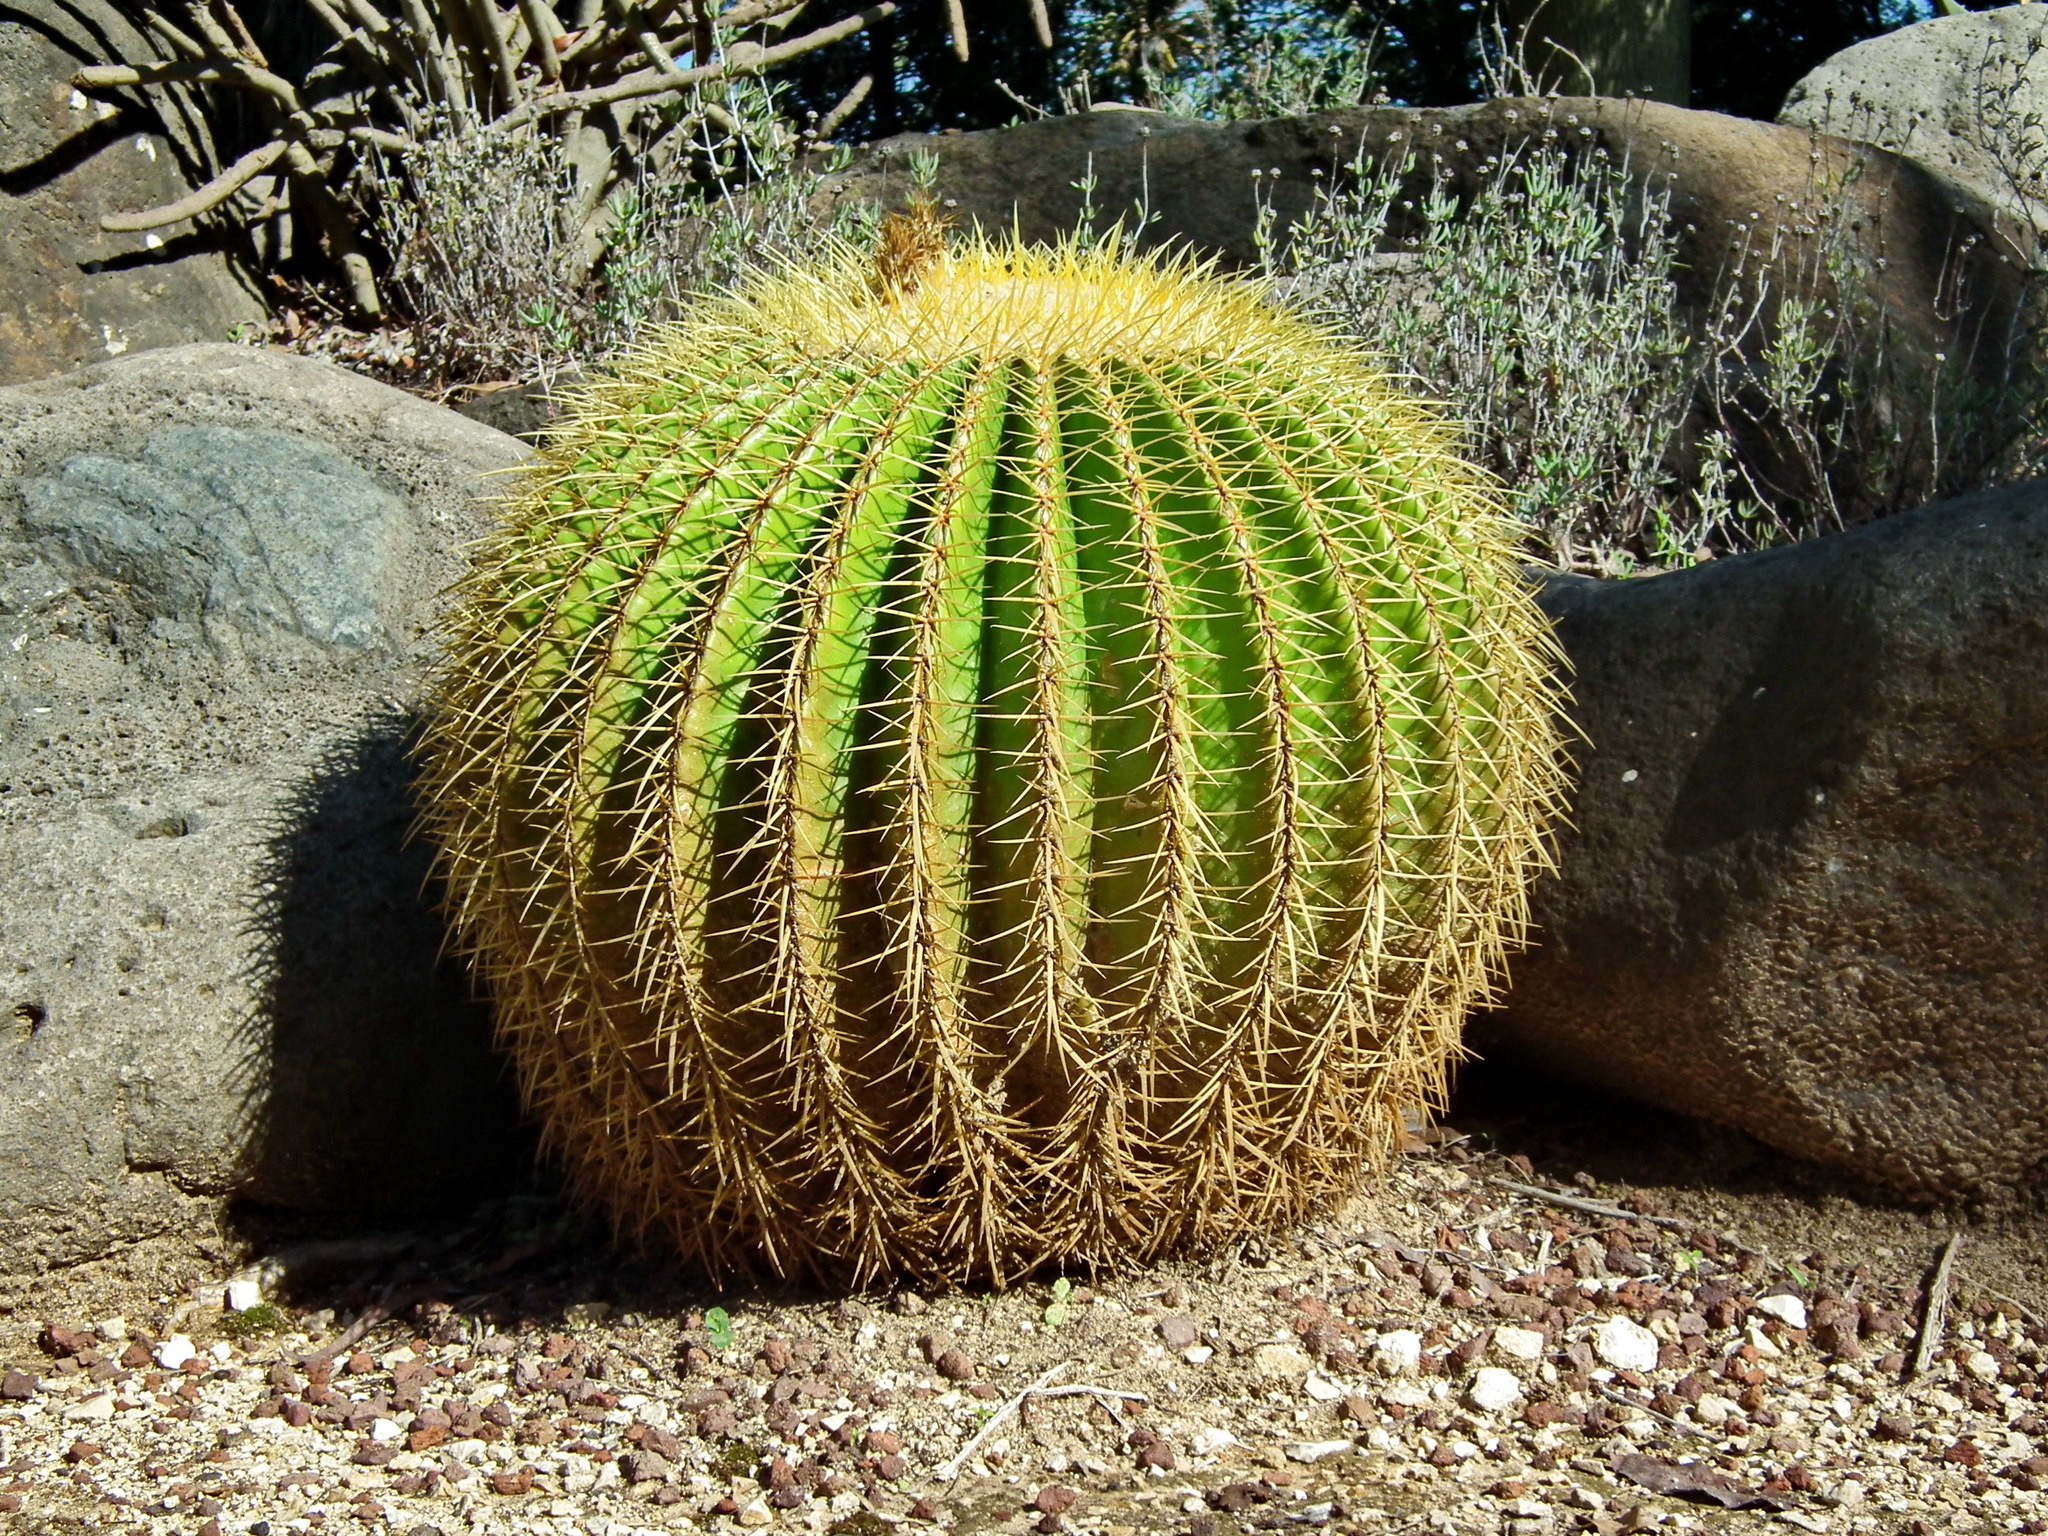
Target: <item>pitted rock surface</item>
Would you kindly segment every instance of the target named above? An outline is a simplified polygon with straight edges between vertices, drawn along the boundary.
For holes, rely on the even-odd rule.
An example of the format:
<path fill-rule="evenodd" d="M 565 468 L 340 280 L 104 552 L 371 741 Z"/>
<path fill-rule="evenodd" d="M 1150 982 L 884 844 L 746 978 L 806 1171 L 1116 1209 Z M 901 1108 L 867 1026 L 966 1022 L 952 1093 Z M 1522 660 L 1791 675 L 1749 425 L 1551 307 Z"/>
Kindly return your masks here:
<path fill-rule="evenodd" d="M 275 1206 L 382 1213 L 475 1194 L 509 1178 L 527 1154 L 480 1006 L 459 966 L 442 960 L 424 849 L 412 841 L 406 735 L 440 594 L 489 520 L 487 475 L 519 461 L 522 445 L 438 407 L 316 361 L 246 348 L 204 344 L 136 355 L 41 384 L 0 389 L 0 891 L 0 1270 L 73 1262 L 138 1236 L 216 1219 L 219 1200 L 239 1195 Z"/>
<path fill-rule="evenodd" d="M 2048 770 L 2048 484 L 2033 482 L 1942 504 L 1813 542 L 1630 582 L 1553 578 L 1543 598 L 1573 665 L 1580 783 L 1557 874 L 1535 890 L 1536 948 L 1515 962 L 1505 1008 L 1481 1033 L 1482 1051 L 1511 1051 L 1544 1069 L 1738 1127 L 1781 1149 L 1923 1200 L 2036 1179 L 2048 1150 Z"/>

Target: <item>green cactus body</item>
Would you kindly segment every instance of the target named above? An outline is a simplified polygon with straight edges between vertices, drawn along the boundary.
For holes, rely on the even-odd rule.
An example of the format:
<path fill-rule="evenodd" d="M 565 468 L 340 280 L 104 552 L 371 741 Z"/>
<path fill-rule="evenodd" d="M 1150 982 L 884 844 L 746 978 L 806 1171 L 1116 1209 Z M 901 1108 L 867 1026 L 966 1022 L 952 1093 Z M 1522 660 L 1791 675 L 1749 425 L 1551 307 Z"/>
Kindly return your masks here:
<path fill-rule="evenodd" d="M 1426 409 L 1394 396 L 1366 365 L 1229 282 L 1116 254 L 975 246 L 878 295 L 856 264 L 778 278 L 641 353 L 556 436 L 466 590 L 428 742 L 429 810 L 460 927 L 490 983 L 526 1095 L 579 1183 L 630 1231 L 660 1236 L 712 1268 L 1003 1282 L 1048 1262 L 1116 1265 L 1294 1220 L 1354 1188 L 1398 1134 L 1401 1112 L 1439 1096 L 1464 1011 L 1497 977 L 1560 785 L 1548 642 L 1493 496 Z"/>

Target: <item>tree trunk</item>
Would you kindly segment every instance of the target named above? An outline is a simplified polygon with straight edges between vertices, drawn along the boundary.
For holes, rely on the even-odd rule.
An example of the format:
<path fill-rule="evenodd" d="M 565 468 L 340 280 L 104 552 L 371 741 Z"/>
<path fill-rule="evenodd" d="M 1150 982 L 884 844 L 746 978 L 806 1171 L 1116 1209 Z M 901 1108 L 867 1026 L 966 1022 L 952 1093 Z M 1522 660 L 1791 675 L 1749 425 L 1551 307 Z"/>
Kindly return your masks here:
<path fill-rule="evenodd" d="M 1530 77 L 1544 89 L 1570 95 L 1639 96 L 1684 106 L 1689 104 L 1691 33 L 1690 0 L 1506 0 L 1502 7 L 1503 25 L 1511 49 L 1528 29 L 1523 63 Z"/>

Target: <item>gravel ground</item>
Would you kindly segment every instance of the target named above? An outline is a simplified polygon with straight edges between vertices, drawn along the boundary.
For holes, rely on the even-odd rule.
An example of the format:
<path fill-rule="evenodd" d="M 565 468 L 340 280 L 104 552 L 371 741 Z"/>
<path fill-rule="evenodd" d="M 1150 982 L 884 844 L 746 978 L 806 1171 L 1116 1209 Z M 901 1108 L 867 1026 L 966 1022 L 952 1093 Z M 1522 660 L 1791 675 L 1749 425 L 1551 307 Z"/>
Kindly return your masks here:
<path fill-rule="evenodd" d="M 547 1198 L 497 1201 L 454 1230 L 303 1245 L 242 1269 L 160 1247 L 17 1294 L 0 1341 L 0 1530 L 278 1535 L 316 1530 L 469 1533 L 801 1532 L 883 1536 L 892 1529 L 1224 1536 L 1243 1531 L 1501 1533 L 1795 1530 L 1850 1533 L 2048 1532 L 2047 1337 L 2026 1307 L 1958 1281 L 1927 1370 L 1915 1374 L 1934 1244 L 1851 1255 L 1768 1253 L 1755 1237 L 1661 1213 L 1658 1196 L 1607 1183 L 1567 1183 L 1446 1132 L 1410 1149 L 1377 1197 L 1267 1250 L 1244 1249 L 1214 1264 L 998 1295 L 774 1297 L 694 1293 L 607 1249 Z"/>

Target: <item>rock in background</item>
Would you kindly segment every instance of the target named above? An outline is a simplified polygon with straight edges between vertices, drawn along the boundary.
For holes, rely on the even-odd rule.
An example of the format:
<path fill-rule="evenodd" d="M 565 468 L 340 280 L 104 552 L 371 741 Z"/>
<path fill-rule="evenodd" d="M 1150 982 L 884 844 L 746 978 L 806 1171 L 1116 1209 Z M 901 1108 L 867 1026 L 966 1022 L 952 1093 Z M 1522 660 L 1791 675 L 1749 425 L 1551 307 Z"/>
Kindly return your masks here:
<path fill-rule="evenodd" d="M 129 351 L 199 340 L 227 340 L 240 324 L 261 324 L 265 311 L 217 245 L 185 223 L 152 233 L 109 234 L 98 227 L 101 215 L 160 207 L 188 193 L 215 168 L 204 122 L 163 122 L 139 96 L 118 110 L 88 98 L 71 87 L 70 76 L 85 64 L 151 56 L 149 47 L 110 0 L 8 0 L 0 5 L 0 385 L 40 378 Z"/>
<path fill-rule="evenodd" d="M 2021 230 L 2048 231 L 2048 146 L 2041 125 L 2048 116 L 2048 62 L 2037 57 L 2048 42 L 2048 7 L 2022 4 L 1966 15 L 1940 17 L 1867 40 L 1833 55 L 1799 81 L 1789 93 L 1777 121 L 1894 150 L 1982 198 Z"/>
<path fill-rule="evenodd" d="M 2048 1145 L 2048 688 L 2048 484 L 2036 482 L 1947 503 L 1812 542 L 1630 582 L 1552 578 L 1544 598 L 1574 667 L 1580 784 L 1557 875 L 1536 889 L 1537 947 L 1515 962 L 1505 1009 L 1481 1033 L 1482 1052 L 1508 1051 L 1546 1071 L 1735 1126 L 1785 1151 L 1915 1198 L 1936 1198 L 2039 1177 Z"/>
<path fill-rule="evenodd" d="M 440 408 L 320 362 L 248 348 L 204 344 L 130 356 L 45 383 L 0 390 L 0 892 L 0 1269 L 33 1269 L 104 1252 L 124 1240 L 212 1218 L 222 1196 L 305 1209 L 385 1214 L 502 1188 L 531 1155 L 462 966 L 441 961 L 425 850 L 410 842 L 405 737 L 438 595 L 488 522 L 485 476 L 519 461 L 522 445 Z"/>

